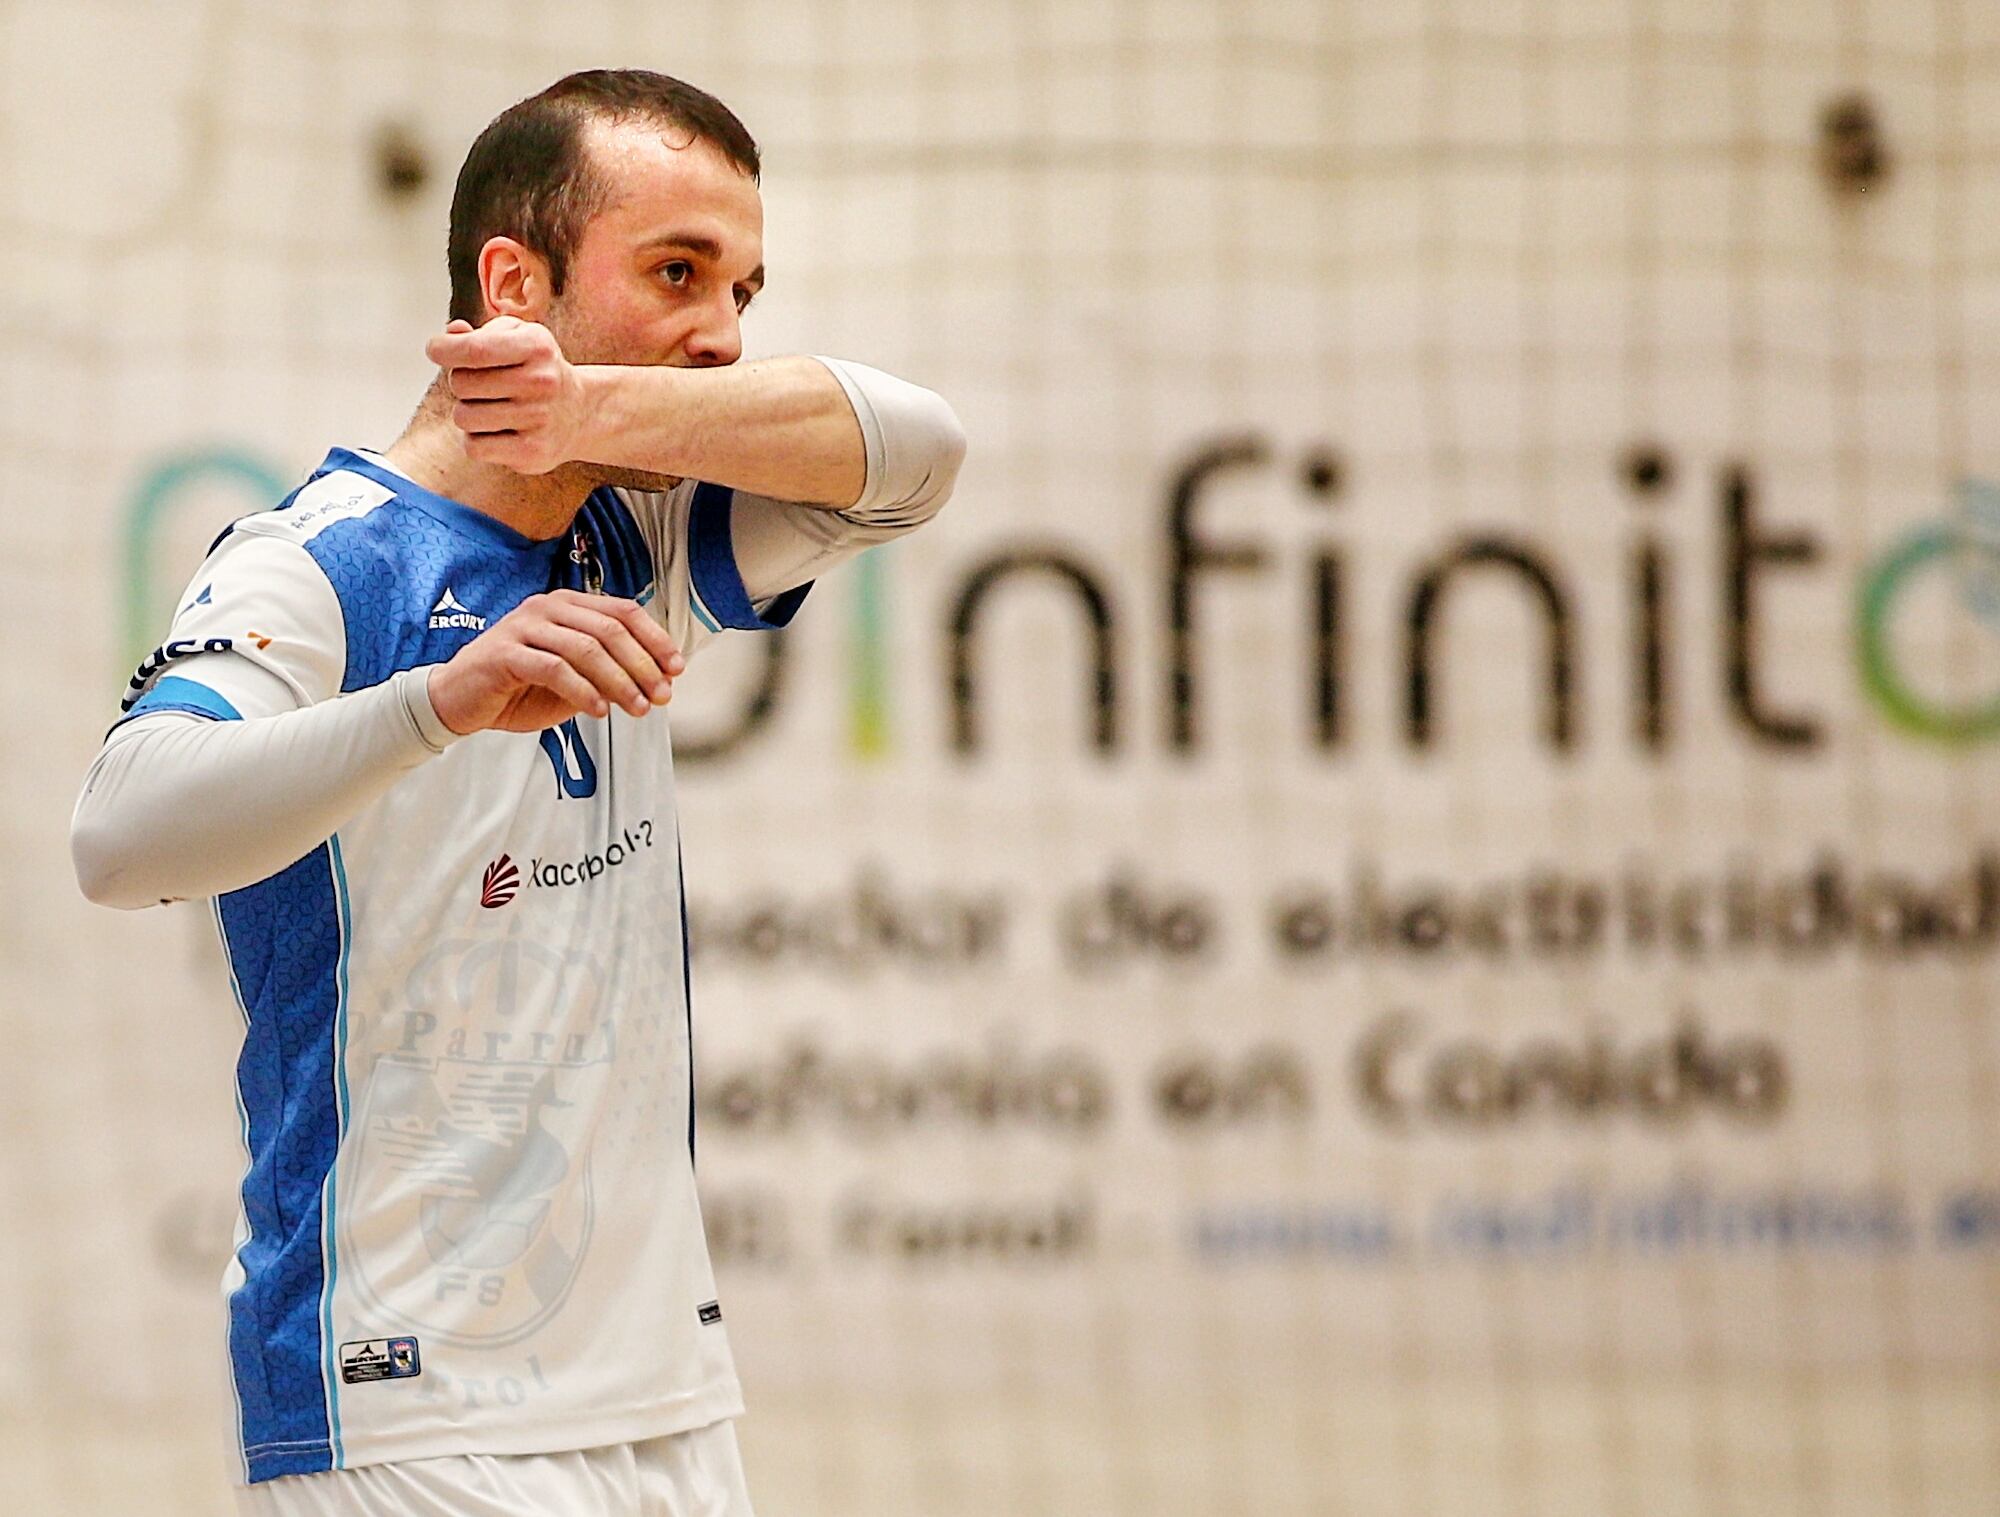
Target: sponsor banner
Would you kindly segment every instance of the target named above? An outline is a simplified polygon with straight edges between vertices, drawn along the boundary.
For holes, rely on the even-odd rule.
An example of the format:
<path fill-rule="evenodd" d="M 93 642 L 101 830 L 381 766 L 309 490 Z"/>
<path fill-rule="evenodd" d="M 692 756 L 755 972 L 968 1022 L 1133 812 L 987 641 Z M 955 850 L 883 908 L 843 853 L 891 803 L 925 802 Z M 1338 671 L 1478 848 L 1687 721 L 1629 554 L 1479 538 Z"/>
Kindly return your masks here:
<path fill-rule="evenodd" d="M 1898 1384 L 2000 1370 L 2000 279 L 1994 197 L 1977 192 L 2000 131 L 1966 93 L 2000 82 L 2000 52 L 1923 27 L 1853 70 L 1813 7 L 1772 0 L 1744 49 L 1670 17 L 1555 20 L 1515 38 L 1384 15 L 1305 46 L 1295 18 L 1252 6 L 1248 43 L 1135 46 L 1107 96 L 1097 47 L 1063 32 L 1033 54 L 1032 141 L 988 92 L 903 134 L 866 92 L 889 86 L 837 28 L 824 37 L 831 94 L 888 135 L 786 141 L 782 70 L 745 115 L 771 121 L 772 257 L 826 299 L 772 311 L 751 350 L 844 352 L 935 387 L 954 402 L 972 441 L 957 497 L 936 522 L 818 586 L 794 631 L 718 638 L 695 659 L 672 704 L 692 946 L 699 1175 L 728 1325 L 754 1406 L 761 1386 L 910 1430 L 957 1394 L 1124 1408 L 1150 1399 L 1290 1430 L 1336 1380 L 1377 1386 L 1386 1413 L 1433 1430 L 1425 1386 L 1633 1375 L 1790 1386 L 1893 1367 Z M 201 912 L 104 915 L 61 887 L 61 828 L 118 682 L 159 637 L 203 541 L 298 463 L 404 413 L 424 331 L 228 359 L 230 384 L 181 386 L 161 408 L 158 379 L 100 300 L 55 313 L 95 356 L 55 386 L 50 438 L 74 438 L 77 416 L 124 420 L 22 499 L 61 501 L 50 526 L 65 566 L 135 543 L 129 569 L 105 563 L 96 638 L 32 691 L 18 736 L 15 932 L 32 944 L 6 970 L 35 1037 L 1 1088 L 29 1150 L 68 1158 L 16 1276 L 17 1399 L 68 1389 L 159 1402 L 189 1343 L 209 1342 L 241 1168 L 229 1075 L 241 1031 Z M 261 197 L 243 278 L 201 308 L 231 334 L 335 307 L 298 281 L 363 268 L 378 293 L 435 283 L 435 242 L 385 240 L 368 216 L 266 224 L 295 199 Z M 426 1239 L 554 1286 L 481 1324 L 483 1343 L 562 1306 L 569 1257 L 589 1231 L 630 1221 L 578 1208 L 517 1249 L 529 1216 L 441 1201 L 423 1219 Z M 462 861 L 467 909 L 519 917 L 546 891 L 587 891 L 643 856 L 663 872 L 666 813 L 572 849 Z M 409 1059 L 383 1077 L 422 1081 L 441 1112 L 493 1074 L 413 1024 Z M 0 567 L 38 627 L 79 620 L 51 557 Z M 591 754 L 572 726 L 539 739 L 565 795 L 593 795 L 615 753 Z M 356 1091 L 351 1162 L 390 1163 L 395 1133 Z M 487 612 L 440 585 L 431 625 L 475 636 Z M 532 1093 L 558 1127 L 590 1074 L 559 1071 Z M 1015 59 L 1013 29 L 971 27 L 967 58 Z M 490 78 L 455 98 L 465 141 L 494 106 Z M 1822 107 L 1860 90 L 1873 103 L 1826 138 Z M 48 1303 L 47 1280 L 114 1281 L 76 1301 Z M 202 645 L 159 648 L 135 689 Z M 520 36 L 524 94 L 549 61 Z"/>

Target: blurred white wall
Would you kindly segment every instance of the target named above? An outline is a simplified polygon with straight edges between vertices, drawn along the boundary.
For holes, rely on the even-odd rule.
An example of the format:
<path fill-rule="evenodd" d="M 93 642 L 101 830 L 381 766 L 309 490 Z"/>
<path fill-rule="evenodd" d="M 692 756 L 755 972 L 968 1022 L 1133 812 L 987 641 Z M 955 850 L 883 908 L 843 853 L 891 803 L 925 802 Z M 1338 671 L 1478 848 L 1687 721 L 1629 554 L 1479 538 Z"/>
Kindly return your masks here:
<path fill-rule="evenodd" d="M 115 915 L 80 900 L 65 855 L 68 808 L 128 674 L 218 525 L 272 500 L 334 443 L 387 444 L 428 380 L 421 344 L 442 317 L 444 212 L 462 149 L 493 113 L 573 67 L 631 63 L 682 75 L 729 100 L 764 145 L 769 287 L 747 327 L 750 352 L 858 357 L 942 390 L 973 438 L 957 499 L 933 528 L 816 588 L 756 720 L 765 647 L 718 649 L 673 708 L 685 764 L 705 1195 L 749 1411 L 741 1433 L 760 1504 L 838 1512 L 1987 1512 L 2000 1500 L 2000 790 L 2000 10 L 1946 0 L 1576 3 L 466 5 L 17 1 L 0 6 L 0 474 L 13 546 L 0 559 L 7 793 L 0 805 L 1 1454 L 24 1510 L 218 1511 L 227 1474 L 217 1290 L 241 1161 L 229 1087 L 238 1026 L 201 908 Z"/>

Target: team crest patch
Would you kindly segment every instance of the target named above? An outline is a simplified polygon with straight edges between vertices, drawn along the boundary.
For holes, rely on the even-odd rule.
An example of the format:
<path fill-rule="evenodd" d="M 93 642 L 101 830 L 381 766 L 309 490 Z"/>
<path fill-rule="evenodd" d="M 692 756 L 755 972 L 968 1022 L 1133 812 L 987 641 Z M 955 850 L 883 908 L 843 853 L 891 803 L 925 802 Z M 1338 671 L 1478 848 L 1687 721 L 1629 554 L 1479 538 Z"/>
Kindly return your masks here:
<path fill-rule="evenodd" d="M 381 1380 L 414 1377 L 421 1373 L 421 1362 L 417 1338 L 406 1336 L 348 1342 L 340 1345 L 340 1366 L 342 1379 L 347 1385 Z"/>
<path fill-rule="evenodd" d="M 561 1310 L 594 1228 L 587 1129 L 609 1069 L 609 1044 L 579 1037 L 588 1047 L 552 1047 L 550 1063 L 379 1058 L 356 1112 L 355 1192 L 413 1191 L 415 1236 L 366 1233 L 350 1219 L 342 1245 L 355 1262 L 354 1280 L 376 1308 L 449 1343 L 485 1347 L 517 1341 Z M 413 1268 L 417 1285 L 394 1281 L 395 1271 Z M 390 1274 L 375 1279 L 378 1261 Z"/>

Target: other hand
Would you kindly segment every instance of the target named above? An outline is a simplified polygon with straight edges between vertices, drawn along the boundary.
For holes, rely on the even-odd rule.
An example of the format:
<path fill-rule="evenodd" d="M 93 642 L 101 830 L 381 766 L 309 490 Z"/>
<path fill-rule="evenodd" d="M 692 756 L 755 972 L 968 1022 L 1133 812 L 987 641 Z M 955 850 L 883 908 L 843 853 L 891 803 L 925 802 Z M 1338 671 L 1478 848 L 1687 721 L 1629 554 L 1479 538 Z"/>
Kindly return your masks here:
<path fill-rule="evenodd" d="M 551 331 L 543 325 L 498 315 L 479 328 L 457 319 L 426 344 L 426 354 L 442 371 L 455 402 L 451 420 L 463 433 L 466 455 L 476 461 L 500 465 L 525 474 L 542 474 L 576 458 L 586 419 L 585 389 Z"/>
<path fill-rule="evenodd" d="M 615 703 L 636 717 L 670 701 L 672 681 L 686 665 L 671 636 L 633 600 L 563 589 L 531 596 L 429 673 L 428 688 L 433 707 L 446 726 L 461 734 L 485 730 L 538 731 L 582 713 L 603 717 Z"/>

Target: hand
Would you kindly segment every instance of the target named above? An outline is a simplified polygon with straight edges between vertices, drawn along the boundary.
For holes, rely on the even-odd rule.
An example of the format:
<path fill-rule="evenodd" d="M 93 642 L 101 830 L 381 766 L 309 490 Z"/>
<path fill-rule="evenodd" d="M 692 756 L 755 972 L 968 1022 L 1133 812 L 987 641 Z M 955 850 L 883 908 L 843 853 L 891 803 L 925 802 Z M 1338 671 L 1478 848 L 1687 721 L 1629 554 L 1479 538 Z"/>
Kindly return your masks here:
<path fill-rule="evenodd" d="M 614 701 L 636 717 L 671 700 L 671 682 L 686 666 L 671 637 L 633 600 L 562 589 L 530 597 L 428 674 L 428 688 L 433 707 L 446 726 L 462 734 L 485 730 L 535 732 L 583 713 L 604 717 Z"/>
<path fill-rule="evenodd" d="M 525 474 L 542 474 L 576 458 L 587 418 L 584 386 L 547 326 L 499 315 L 477 329 L 458 319 L 426 344 L 426 355 L 445 372 L 446 383 L 456 402 L 451 419 L 464 435 L 465 453 L 475 461 L 500 465 Z"/>

